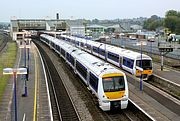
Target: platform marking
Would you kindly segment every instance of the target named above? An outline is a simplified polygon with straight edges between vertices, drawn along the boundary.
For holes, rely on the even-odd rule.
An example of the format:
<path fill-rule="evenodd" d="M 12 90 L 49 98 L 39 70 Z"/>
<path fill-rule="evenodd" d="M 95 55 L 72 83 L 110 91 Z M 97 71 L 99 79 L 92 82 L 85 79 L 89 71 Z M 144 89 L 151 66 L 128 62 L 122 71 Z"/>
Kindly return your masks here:
<path fill-rule="evenodd" d="M 37 51 L 40 58 L 43 69 L 43 72 L 45 77 L 46 87 L 48 98 L 48 102 L 50 110 L 49 113 L 50 111 L 50 116 L 51 120 L 49 121 L 53 121 L 52 109 L 51 104 L 50 95 L 49 88 L 47 80 L 46 70 L 45 69 L 45 65 L 44 65 L 42 57 L 37 47 L 35 46 L 37 45 L 34 45 Z"/>
<path fill-rule="evenodd" d="M 26 119 L 26 116 L 24 112 L 23 121 L 27 120 Z"/>
<path fill-rule="evenodd" d="M 165 69 L 163 69 L 162 73 L 164 71 L 165 72 L 169 72 L 171 70 Z M 161 69 L 159 68 L 156 70 L 161 71 Z"/>
<path fill-rule="evenodd" d="M 37 112 L 37 75 L 38 77 L 37 70 L 37 61 L 36 57 L 37 57 L 36 53 L 34 53 L 35 67 L 35 82 L 34 95 L 34 110 L 33 121 L 34 121 L 38 120 L 36 118 L 37 114 L 36 116 Z"/>

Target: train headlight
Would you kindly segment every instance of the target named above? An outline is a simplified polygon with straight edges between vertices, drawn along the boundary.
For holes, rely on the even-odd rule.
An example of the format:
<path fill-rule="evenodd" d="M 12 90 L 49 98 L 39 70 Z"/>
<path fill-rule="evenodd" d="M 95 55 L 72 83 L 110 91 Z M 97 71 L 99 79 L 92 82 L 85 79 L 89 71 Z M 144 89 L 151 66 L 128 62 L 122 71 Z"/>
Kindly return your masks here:
<path fill-rule="evenodd" d="M 129 99 L 125 97 L 126 98 L 122 98 L 121 101 L 127 101 Z"/>
<path fill-rule="evenodd" d="M 107 100 L 102 100 L 103 103 L 109 103 L 111 101 Z"/>

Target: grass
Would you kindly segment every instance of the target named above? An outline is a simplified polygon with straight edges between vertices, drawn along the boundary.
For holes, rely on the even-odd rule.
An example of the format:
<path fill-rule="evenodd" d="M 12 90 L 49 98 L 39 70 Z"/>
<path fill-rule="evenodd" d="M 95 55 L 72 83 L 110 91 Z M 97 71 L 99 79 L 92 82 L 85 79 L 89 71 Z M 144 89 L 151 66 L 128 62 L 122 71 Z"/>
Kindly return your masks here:
<path fill-rule="evenodd" d="M 13 68 L 16 60 L 16 56 L 17 50 L 16 43 L 14 42 L 9 42 L 7 45 L 7 47 L 6 51 L 1 54 L 0 55 L 0 105 L 1 103 L 2 97 L 4 93 L 7 83 L 7 82 L 10 78 L 11 77 L 7 75 L 3 75 L 3 69 L 9 67 L 9 68 Z"/>
<path fill-rule="evenodd" d="M 3 38 L 2 34 L 0 34 L 0 46 L 1 44 L 3 41 L 2 42 Z"/>

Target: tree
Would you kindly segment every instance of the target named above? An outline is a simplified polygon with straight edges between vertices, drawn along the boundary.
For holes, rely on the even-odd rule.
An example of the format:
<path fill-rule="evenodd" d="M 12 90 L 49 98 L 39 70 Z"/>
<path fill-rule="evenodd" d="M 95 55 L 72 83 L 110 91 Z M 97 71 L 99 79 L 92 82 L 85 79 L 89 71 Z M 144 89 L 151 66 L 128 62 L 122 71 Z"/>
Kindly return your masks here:
<path fill-rule="evenodd" d="M 177 16 L 178 14 L 178 12 L 174 10 L 170 10 L 168 11 L 167 11 L 165 16 L 166 18 L 170 16 Z"/>
<path fill-rule="evenodd" d="M 180 19 L 178 19 L 175 30 L 176 34 L 180 34 Z"/>
<path fill-rule="evenodd" d="M 143 28 L 149 30 L 154 30 L 155 32 L 156 28 L 163 26 L 163 22 L 161 18 L 156 15 L 152 15 L 151 18 L 147 19 L 144 23 Z"/>
<path fill-rule="evenodd" d="M 164 23 L 164 26 L 169 29 L 172 33 L 180 34 L 180 12 L 174 10 L 170 10 L 166 12 Z"/>
<path fill-rule="evenodd" d="M 99 22 L 99 20 L 97 19 L 93 19 L 92 22 L 94 24 L 98 24 Z"/>
<path fill-rule="evenodd" d="M 170 28 L 168 29 L 172 32 L 175 32 L 177 20 L 177 17 L 175 16 L 168 16 L 170 17 L 165 18 L 164 23 L 166 28 Z"/>

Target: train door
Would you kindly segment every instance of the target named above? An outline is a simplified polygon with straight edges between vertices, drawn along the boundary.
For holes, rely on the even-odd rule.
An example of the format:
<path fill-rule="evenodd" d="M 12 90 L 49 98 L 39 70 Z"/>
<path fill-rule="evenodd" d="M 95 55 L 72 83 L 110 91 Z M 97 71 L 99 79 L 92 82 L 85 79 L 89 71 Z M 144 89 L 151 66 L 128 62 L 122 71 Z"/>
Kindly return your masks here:
<path fill-rule="evenodd" d="M 74 73 L 77 74 L 76 65 L 76 61 L 77 61 L 75 57 L 74 60 Z"/>
<path fill-rule="evenodd" d="M 87 87 L 89 87 L 90 74 L 90 72 L 88 68 L 87 69 L 87 78 L 86 79 L 87 83 Z"/>
<path fill-rule="evenodd" d="M 119 67 L 123 68 L 122 67 L 122 59 L 123 59 L 120 55 L 119 58 Z"/>
<path fill-rule="evenodd" d="M 135 75 L 136 75 L 136 60 L 137 62 L 136 58 L 133 63 L 133 67 L 132 74 Z"/>

